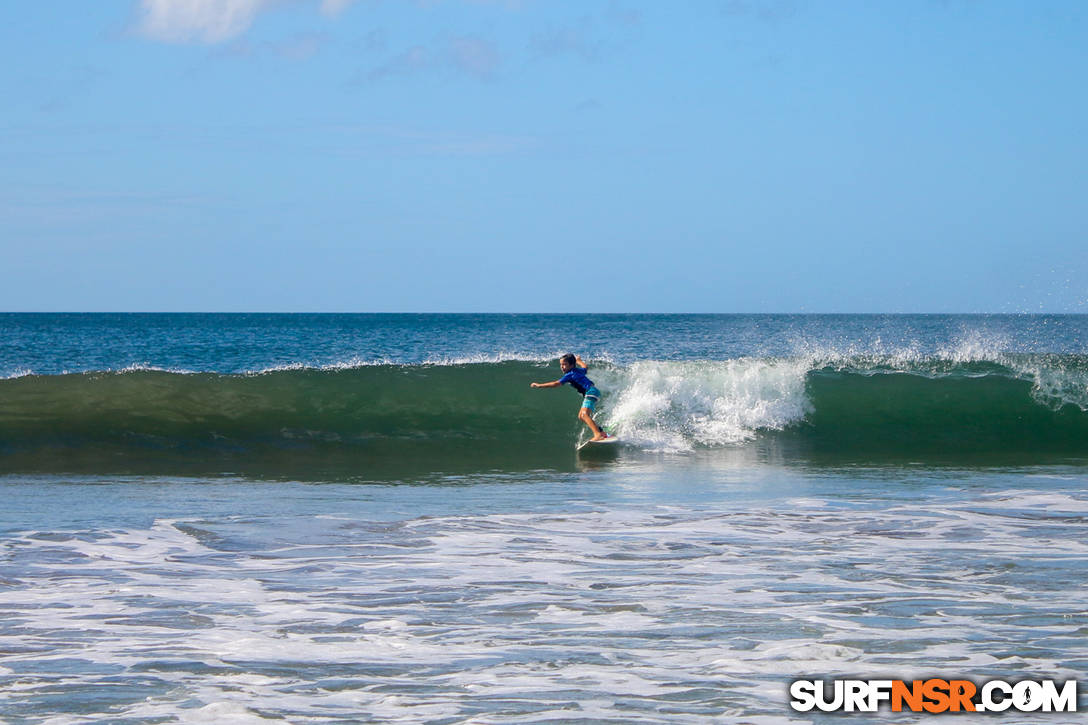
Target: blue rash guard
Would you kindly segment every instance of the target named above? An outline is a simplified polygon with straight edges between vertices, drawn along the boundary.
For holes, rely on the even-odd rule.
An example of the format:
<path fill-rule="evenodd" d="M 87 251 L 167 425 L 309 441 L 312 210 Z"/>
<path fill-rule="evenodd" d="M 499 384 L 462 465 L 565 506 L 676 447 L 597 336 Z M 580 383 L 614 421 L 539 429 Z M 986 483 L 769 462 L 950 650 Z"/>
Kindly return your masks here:
<path fill-rule="evenodd" d="M 582 395 L 585 395 L 588 389 L 595 387 L 592 381 L 588 379 L 585 368 L 575 366 L 568 372 L 563 375 L 559 380 L 560 384 L 569 384 Z"/>
<path fill-rule="evenodd" d="M 582 407 L 588 409 L 592 414 L 600 397 L 600 392 L 586 374 L 587 368 L 576 366 L 559 378 L 560 384 L 569 384 L 576 390 L 583 395 L 583 400 Z"/>

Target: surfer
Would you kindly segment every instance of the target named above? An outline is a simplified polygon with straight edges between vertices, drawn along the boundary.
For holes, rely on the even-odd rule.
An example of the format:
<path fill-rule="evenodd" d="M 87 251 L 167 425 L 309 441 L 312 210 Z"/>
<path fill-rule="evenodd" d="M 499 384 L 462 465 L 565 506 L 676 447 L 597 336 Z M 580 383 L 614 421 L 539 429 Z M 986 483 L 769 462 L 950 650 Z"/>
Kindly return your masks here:
<path fill-rule="evenodd" d="M 583 400 L 578 417 L 588 426 L 593 433 L 592 441 L 599 441 L 608 438 L 607 434 L 599 427 L 593 419 L 592 414 L 601 394 L 586 374 L 588 367 L 581 358 L 569 353 L 562 356 L 558 361 L 564 374 L 560 379 L 551 382 L 539 383 L 535 382 L 531 383 L 531 388 L 549 388 L 558 387 L 564 384 L 569 384 L 576 390 L 583 395 Z"/>

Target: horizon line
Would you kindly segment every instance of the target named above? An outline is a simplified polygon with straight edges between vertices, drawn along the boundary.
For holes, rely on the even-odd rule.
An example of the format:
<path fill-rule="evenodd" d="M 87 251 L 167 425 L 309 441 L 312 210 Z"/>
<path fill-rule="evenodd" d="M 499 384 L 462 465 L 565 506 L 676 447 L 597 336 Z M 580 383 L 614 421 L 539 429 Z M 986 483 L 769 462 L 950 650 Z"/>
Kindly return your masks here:
<path fill-rule="evenodd" d="M 538 315 L 561 316 L 587 313 L 578 310 L 564 311 L 332 311 L 236 310 L 0 310 L 0 315 L 15 315 L 19 314 L 36 315 L 54 314 L 75 315 L 116 314 L 151 315 L 192 315 L 196 314 L 217 315 Z M 801 311 L 748 312 L 740 311 L 716 312 L 660 311 L 594 312 L 588 316 L 665 315 L 707 316 L 728 315 L 767 316 L 792 315 L 924 316 L 948 315 L 953 316 L 997 316 L 1060 315 L 1067 316 L 1088 315 L 1088 311 L 1079 312 L 1069 311 L 936 311 Z"/>

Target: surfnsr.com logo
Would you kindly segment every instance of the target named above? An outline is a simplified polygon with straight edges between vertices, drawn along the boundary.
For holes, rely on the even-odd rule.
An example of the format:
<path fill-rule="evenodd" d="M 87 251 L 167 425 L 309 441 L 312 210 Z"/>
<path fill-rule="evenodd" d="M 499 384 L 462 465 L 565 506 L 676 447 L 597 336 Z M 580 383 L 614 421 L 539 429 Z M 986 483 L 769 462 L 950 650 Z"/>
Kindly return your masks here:
<path fill-rule="evenodd" d="M 821 680 L 794 680 L 789 689 L 791 707 L 796 711 L 806 712 L 816 709 L 826 712 L 876 712 L 886 703 L 893 712 L 908 711 L 918 713 L 975 712 L 1002 712 L 1010 709 L 1019 712 L 1077 712 L 1077 681 L 1069 680 L 1059 684 L 1052 680 L 1010 682 L 1001 680 L 991 680 L 978 685 L 967 679 L 887 680 L 844 679 L 825 682 Z"/>

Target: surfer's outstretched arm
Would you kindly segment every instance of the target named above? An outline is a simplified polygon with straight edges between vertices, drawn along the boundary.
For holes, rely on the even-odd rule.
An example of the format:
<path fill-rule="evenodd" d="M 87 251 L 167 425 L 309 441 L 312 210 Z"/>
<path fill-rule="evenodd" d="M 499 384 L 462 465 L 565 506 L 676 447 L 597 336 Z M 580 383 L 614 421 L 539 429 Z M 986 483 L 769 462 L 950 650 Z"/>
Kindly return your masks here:
<path fill-rule="evenodd" d="M 534 382 L 530 384 L 532 388 L 549 388 L 558 387 L 562 384 L 558 380 L 556 381 L 541 383 Z"/>

